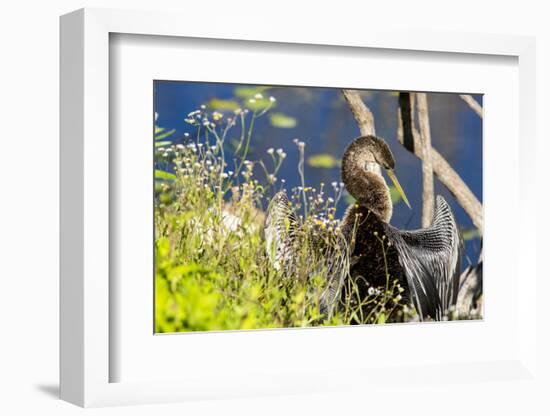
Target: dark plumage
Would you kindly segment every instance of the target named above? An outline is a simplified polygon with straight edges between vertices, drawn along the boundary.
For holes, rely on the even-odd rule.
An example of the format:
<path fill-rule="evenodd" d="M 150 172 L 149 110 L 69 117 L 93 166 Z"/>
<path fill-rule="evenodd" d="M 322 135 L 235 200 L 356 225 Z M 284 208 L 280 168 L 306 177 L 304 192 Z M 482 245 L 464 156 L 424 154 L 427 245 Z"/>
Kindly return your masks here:
<path fill-rule="evenodd" d="M 405 196 L 393 173 L 395 162 L 391 151 L 383 139 L 373 136 L 363 136 L 354 140 L 347 148 L 342 159 L 342 179 L 349 193 L 356 199 L 357 203 L 348 208 L 337 231 L 336 246 L 339 253 L 348 249 L 349 262 L 341 260 L 326 248 L 325 252 L 326 264 L 328 270 L 327 295 L 324 299 L 326 310 L 332 310 L 339 299 L 344 301 L 353 292 L 360 302 L 368 297 L 371 290 L 387 290 L 396 280 L 402 290 L 400 303 L 413 303 L 421 320 L 429 318 L 441 321 L 454 307 L 457 299 L 462 243 L 452 211 L 444 199 L 438 195 L 432 225 L 424 229 L 409 231 L 397 229 L 389 224 L 393 210 L 389 189 L 380 171 L 384 167 L 407 203 Z M 284 193 L 278 193 L 271 202 L 266 223 L 266 237 L 269 252 L 276 267 L 282 267 L 291 273 L 296 233 L 300 226 Z M 364 305 L 363 317 L 368 315 L 370 305 Z M 390 296 L 388 303 L 395 302 L 396 297 Z M 349 278 L 346 285 L 343 278 Z"/>
<path fill-rule="evenodd" d="M 353 255 L 354 260 L 350 270 L 351 279 L 356 283 L 361 298 L 367 297 L 369 288 L 386 288 L 388 272 L 390 283 L 397 279 L 403 289 L 402 302 L 407 303 L 412 301 L 421 319 L 431 318 L 440 321 L 456 303 L 459 277 L 461 242 L 456 224 L 449 206 L 442 197 L 438 196 L 431 226 L 424 229 L 406 231 L 400 230 L 381 220 L 365 206 L 357 205 L 349 208 L 343 220 L 342 227 L 345 231 L 356 227 Z"/>

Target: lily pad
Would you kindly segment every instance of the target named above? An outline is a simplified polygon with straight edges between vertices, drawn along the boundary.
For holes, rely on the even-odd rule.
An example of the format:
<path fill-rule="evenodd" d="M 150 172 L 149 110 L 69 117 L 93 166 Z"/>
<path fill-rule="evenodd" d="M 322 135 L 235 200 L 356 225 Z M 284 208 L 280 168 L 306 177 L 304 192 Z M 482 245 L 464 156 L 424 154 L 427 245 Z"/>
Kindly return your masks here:
<path fill-rule="evenodd" d="M 329 154 L 316 154 L 308 157 L 307 162 L 311 167 L 318 168 L 333 168 L 339 166 L 339 161 L 333 156 Z"/>
<path fill-rule="evenodd" d="M 465 242 L 466 241 L 473 240 L 473 239 L 481 237 L 478 229 L 474 228 L 473 229 L 469 229 L 465 230 L 462 231 L 462 236 Z"/>
<path fill-rule="evenodd" d="M 250 110 L 254 111 L 259 112 L 265 109 L 271 105 L 272 104 L 269 99 L 264 97 L 264 98 L 259 99 L 255 98 L 249 99 L 244 101 L 244 106 Z"/>
<path fill-rule="evenodd" d="M 238 102 L 233 100 L 227 100 L 223 99 L 213 98 L 208 102 L 208 106 L 215 110 L 222 111 L 232 111 L 237 109 L 241 107 L 240 106 Z"/>
<path fill-rule="evenodd" d="M 234 94 L 238 97 L 243 99 L 247 99 L 254 98 L 257 94 L 261 94 L 265 92 L 265 91 L 269 89 L 269 87 L 259 86 L 255 87 L 238 87 L 234 89 Z"/>
<path fill-rule="evenodd" d="M 172 129 L 168 131 L 163 131 L 162 133 L 155 135 L 155 140 L 158 141 L 162 140 L 174 134 L 176 130 L 174 129 Z"/>
<path fill-rule="evenodd" d="M 171 145 L 173 143 L 170 141 L 155 141 L 155 148 L 164 147 Z"/>
<path fill-rule="evenodd" d="M 269 116 L 270 122 L 272 126 L 279 128 L 292 128 L 296 127 L 298 121 L 294 118 L 281 113 L 270 113 Z"/>

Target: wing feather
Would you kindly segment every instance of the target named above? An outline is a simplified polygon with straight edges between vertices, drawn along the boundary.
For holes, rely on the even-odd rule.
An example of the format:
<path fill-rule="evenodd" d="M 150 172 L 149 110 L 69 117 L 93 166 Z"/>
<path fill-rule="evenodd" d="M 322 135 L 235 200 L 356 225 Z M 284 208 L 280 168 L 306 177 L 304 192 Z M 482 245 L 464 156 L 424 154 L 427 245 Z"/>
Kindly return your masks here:
<path fill-rule="evenodd" d="M 323 272 L 326 276 L 326 285 L 320 297 L 320 310 L 323 315 L 330 317 L 337 303 L 341 287 L 349 266 L 347 243 L 342 233 L 338 230 L 326 234 L 320 229 L 315 233 L 310 233 L 305 239 L 302 234 L 301 225 L 284 191 L 280 191 L 271 200 L 268 208 L 264 231 L 267 254 L 274 268 L 281 271 L 288 277 L 293 277 L 295 270 L 295 254 L 296 246 L 306 241 L 311 252 L 310 276 Z"/>
<path fill-rule="evenodd" d="M 399 260 L 406 276 L 415 306 L 421 318 L 431 317 L 432 319 L 441 320 L 456 305 L 461 262 L 462 242 L 455 219 L 450 207 L 442 196 L 437 196 L 435 210 L 431 226 L 424 229 L 409 231 L 402 231 L 388 225 L 387 234 L 394 244 L 399 253 Z"/>
<path fill-rule="evenodd" d="M 292 250 L 298 227 L 298 220 L 284 191 L 279 191 L 272 199 L 269 205 L 264 229 L 266 241 L 267 254 L 273 265 L 276 270 L 288 270 L 292 260 Z"/>

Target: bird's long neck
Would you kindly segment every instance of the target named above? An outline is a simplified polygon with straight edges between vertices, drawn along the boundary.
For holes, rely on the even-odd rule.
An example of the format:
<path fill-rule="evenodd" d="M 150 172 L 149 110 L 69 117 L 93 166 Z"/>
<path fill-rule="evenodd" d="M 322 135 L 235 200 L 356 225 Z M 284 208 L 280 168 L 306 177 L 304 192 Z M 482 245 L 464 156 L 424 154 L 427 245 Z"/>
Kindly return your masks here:
<path fill-rule="evenodd" d="M 365 151 L 361 149 L 357 149 L 352 146 L 345 153 L 342 162 L 342 179 L 348 192 L 356 199 L 358 203 L 364 206 L 375 214 L 381 220 L 387 223 L 391 220 L 393 207 L 388 186 L 381 174 L 380 167 L 376 162 L 367 162 Z"/>

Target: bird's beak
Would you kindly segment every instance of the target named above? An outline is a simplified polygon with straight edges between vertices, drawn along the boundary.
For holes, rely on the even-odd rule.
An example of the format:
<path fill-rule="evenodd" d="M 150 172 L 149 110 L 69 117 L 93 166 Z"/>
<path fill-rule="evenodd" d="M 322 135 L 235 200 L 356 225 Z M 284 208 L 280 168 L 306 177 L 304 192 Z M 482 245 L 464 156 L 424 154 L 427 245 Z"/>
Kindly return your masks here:
<path fill-rule="evenodd" d="M 405 194 L 405 193 L 400 184 L 392 169 L 387 169 L 387 173 L 389 177 L 392 181 L 396 189 L 399 193 L 408 207 L 412 209 L 410 204 Z"/>

